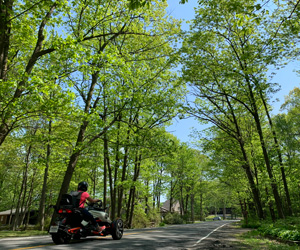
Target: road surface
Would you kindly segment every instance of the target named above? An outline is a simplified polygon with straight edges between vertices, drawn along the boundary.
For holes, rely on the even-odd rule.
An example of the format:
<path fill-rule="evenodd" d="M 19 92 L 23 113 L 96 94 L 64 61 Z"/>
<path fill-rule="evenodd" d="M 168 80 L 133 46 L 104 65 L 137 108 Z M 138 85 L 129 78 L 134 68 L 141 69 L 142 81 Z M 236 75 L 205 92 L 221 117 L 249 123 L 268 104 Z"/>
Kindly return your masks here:
<path fill-rule="evenodd" d="M 122 240 L 113 240 L 111 236 L 101 237 L 97 236 L 84 238 L 80 240 L 73 240 L 70 244 L 58 245 L 53 244 L 50 236 L 40 236 L 16 238 L 8 238 L 0 239 L 0 250 L 23 250 L 27 249 L 42 250 L 46 250 L 53 249 L 57 250 L 61 249 L 100 250 L 108 249 L 153 250 L 161 250 L 196 249 L 205 241 L 211 237 L 218 231 L 225 230 L 226 226 L 235 221 L 210 221 L 193 224 L 177 225 L 148 229 L 125 230 Z"/>

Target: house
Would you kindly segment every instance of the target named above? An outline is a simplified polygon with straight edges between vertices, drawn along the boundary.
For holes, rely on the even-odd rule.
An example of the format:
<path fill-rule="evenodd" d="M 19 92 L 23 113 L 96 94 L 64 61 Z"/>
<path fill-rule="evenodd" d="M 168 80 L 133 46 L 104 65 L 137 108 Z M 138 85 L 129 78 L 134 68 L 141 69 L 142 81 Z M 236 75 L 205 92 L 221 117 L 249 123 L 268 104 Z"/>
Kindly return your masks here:
<path fill-rule="evenodd" d="M 6 225 L 10 222 L 9 221 L 10 216 L 14 216 L 16 209 L 11 209 L 13 210 L 8 210 L 0 212 L 0 225 Z"/>
<path fill-rule="evenodd" d="M 166 200 L 163 204 L 161 208 L 160 207 L 161 214 L 162 212 L 164 214 L 169 212 L 174 213 L 172 212 L 180 213 L 180 204 L 178 200 L 175 200 L 172 205 L 171 208 L 171 212 L 170 209 L 170 200 Z"/>
<path fill-rule="evenodd" d="M 9 224 L 10 217 L 12 217 L 11 221 L 12 221 L 15 215 L 16 211 L 16 209 L 11 209 L 4 211 L 0 212 L 0 226 L 7 225 Z M 37 211 L 35 210 L 31 210 L 29 216 L 30 216 L 29 223 L 30 224 L 36 224 L 37 220 Z M 26 216 L 29 214 L 27 213 L 25 217 L 25 221 L 26 220 Z"/>

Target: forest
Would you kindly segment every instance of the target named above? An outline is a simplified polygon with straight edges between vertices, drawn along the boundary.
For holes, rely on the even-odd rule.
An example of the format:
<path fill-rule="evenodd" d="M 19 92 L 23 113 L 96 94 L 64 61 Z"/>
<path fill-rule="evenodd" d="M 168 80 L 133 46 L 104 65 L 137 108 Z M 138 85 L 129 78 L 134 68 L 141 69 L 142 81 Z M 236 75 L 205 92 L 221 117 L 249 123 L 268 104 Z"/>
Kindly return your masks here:
<path fill-rule="evenodd" d="M 54 211 L 49 206 L 59 203 L 62 195 L 76 189 L 79 181 L 88 181 L 90 195 L 102 199 L 104 207 L 109 205 L 110 218 L 122 218 L 129 229 L 162 223 L 161 207 L 164 200 L 170 200 L 170 207 L 178 201 L 181 207 L 176 221 L 191 222 L 204 220 L 210 214 L 230 208 L 232 215 L 242 217 L 246 220 L 278 220 L 300 215 L 299 168 L 300 89 L 296 88 L 287 96 L 278 113 L 273 112 L 273 96 L 283 86 L 272 82 L 272 78 L 289 63 L 299 61 L 299 1 L 211 0 L 199 0 L 189 31 L 181 30 L 182 20 L 174 19 L 166 10 L 168 3 L 162 0 L 147 1 L 85 0 L 0 0 L 0 211 L 15 210 L 15 216 L 7 222 L 11 230 L 29 227 L 30 211 L 36 211 L 36 228 L 47 230 Z M 193 116 L 205 129 L 193 129 L 191 145 L 183 142 L 166 130 L 175 119 L 186 119 Z"/>

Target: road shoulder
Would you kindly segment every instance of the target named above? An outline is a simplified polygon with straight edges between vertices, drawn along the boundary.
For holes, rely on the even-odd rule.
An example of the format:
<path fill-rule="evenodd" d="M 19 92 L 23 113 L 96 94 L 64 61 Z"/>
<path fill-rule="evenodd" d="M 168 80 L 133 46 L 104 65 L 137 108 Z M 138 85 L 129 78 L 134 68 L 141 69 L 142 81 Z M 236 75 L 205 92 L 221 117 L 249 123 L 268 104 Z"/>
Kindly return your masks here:
<path fill-rule="evenodd" d="M 224 226 L 211 234 L 206 238 L 199 243 L 193 246 L 185 249 L 188 250 L 194 250 L 199 249 L 204 250 L 223 249 L 240 250 L 245 249 L 249 249 L 248 245 L 242 243 L 240 238 L 238 237 L 243 234 L 248 232 L 252 230 L 247 228 L 242 228 L 235 224 L 235 223 L 231 223 Z"/>

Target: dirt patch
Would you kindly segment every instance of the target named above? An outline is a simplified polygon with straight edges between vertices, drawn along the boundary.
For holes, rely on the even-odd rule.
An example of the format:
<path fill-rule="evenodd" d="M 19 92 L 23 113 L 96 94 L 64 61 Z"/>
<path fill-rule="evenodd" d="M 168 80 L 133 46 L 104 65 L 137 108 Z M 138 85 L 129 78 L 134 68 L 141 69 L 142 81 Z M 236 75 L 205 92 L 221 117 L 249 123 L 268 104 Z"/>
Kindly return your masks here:
<path fill-rule="evenodd" d="M 211 234 L 210 236 L 203 240 L 199 243 L 194 245 L 194 246 L 184 249 L 187 250 L 195 250 L 199 249 L 204 250 L 225 249 L 237 250 L 248 249 L 250 247 L 242 243 L 238 236 L 243 234 L 251 230 L 246 228 L 241 228 L 233 224 L 228 224 L 219 229 Z"/>

